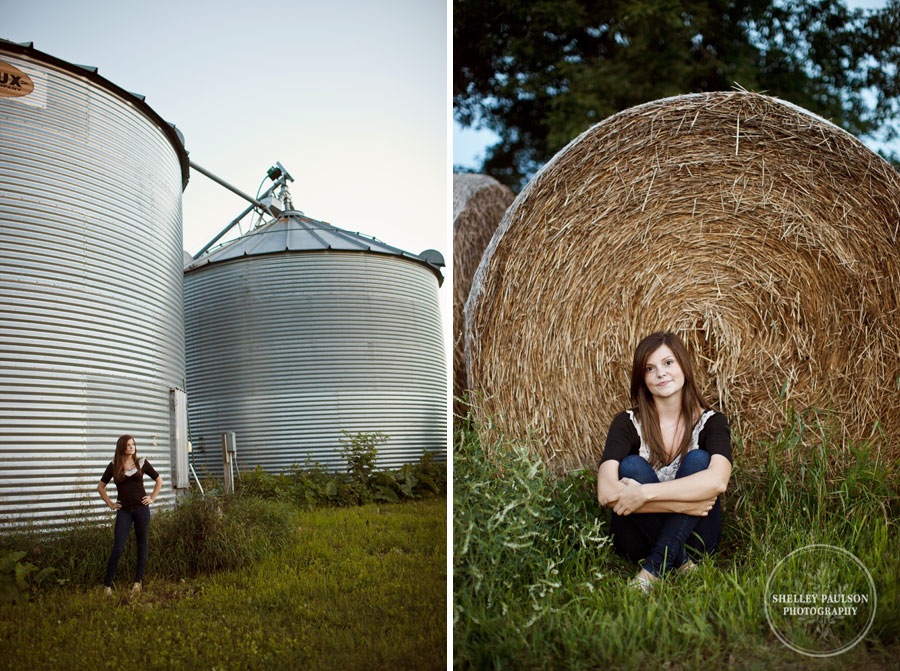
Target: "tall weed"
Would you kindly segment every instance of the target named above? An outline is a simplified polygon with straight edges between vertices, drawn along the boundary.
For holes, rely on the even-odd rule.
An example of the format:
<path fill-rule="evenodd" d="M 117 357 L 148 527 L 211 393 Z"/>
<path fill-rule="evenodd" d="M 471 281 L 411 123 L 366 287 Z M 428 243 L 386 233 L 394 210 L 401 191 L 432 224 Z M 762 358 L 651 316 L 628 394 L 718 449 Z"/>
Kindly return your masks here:
<path fill-rule="evenodd" d="M 283 503 L 250 497 L 196 497 L 160 514 L 155 533 L 151 537 L 162 561 L 153 567 L 153 574 L 161 577 L 176 578 L 244 567 L 285 546 L 293 536 L 292 511 Z"/>
<path fill-rule="evenodd" d="M 464 433 L 454 454 L 454 615 L 456 627 L 480 626 L 485 618 L 504 618 L 521 612 L 523 602 L 528 603 L 527 616 L 517 621 L 522 628 L 527 628 L 552 607 L 554 592 L 562 586 L 561 578 L 567 563 L 579 558 L 597 566 L 608 553 L 608 538 L 602 533 L 598 507 L 590 503 L 594 496 L 579 476 L 553 483 L 541 462 L 522 445 L 512 444 L 487 454 L 473 434 Z M 588 582 L 603 577 L 598 573 L 588 578 Z"/>

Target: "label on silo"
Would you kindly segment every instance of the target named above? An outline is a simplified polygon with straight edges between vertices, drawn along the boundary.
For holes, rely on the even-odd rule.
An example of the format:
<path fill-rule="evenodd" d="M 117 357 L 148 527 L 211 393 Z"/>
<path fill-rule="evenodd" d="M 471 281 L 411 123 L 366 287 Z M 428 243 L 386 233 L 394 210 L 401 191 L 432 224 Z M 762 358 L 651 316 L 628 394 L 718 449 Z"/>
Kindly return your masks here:
<path fill-rule="evenodd" d="M 0 61 L 0 97 L 18 97 L 30 95 L 34 90 L 34 83 L 28 75 L 11 64 Z"/>
<path fill-rule="evenodd" d="M 38 64 L 29 62 L 16 66 L 7 61 L 0 60 L 0 100 L 5 99 L 18 102 L 32 107 L 47 108 L 48 70 Z M 19 68 L 28 67 L 27 73 Z"/>

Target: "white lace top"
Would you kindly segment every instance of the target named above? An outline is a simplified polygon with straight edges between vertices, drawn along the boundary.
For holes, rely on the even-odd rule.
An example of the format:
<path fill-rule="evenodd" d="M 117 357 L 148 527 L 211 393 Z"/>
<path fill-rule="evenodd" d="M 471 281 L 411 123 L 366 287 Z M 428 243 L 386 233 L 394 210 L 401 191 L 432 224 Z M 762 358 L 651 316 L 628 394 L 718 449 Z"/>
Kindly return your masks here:
<path fill-rule="evenodd" d="M 710 409 L 703 412 L 700 418 L 693 428 L 690 444 L 687 451 L 689 452 L 698 448 L 699 435 L 705 426 L 707 420 L 716 412 Z M 664 482 L 674 479 L 681 462 L 681 457 L 679 454 L 670 464 L 654 469 L 660 482 Z M 636 418 L 632 410 L 628 410 L 627 413 L 633 424 L 641 442 L 638 454 L 649 462 L 651 461 L 649 447 L 646 443 L 643 436 L 640 423 Z"/>

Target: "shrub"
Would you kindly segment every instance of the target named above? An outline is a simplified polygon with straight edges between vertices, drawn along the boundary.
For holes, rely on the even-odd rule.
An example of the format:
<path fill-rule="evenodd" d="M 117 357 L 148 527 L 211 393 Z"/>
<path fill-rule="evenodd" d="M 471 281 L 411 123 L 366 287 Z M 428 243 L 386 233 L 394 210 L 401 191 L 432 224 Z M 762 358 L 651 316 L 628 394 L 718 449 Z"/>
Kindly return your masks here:
<path fill-rule="evenodd" d="M 246 497 L 266 499 L 276 499 L 283 498 L 291 493 L 293 484 L 290 477 L 282 474 L 272 474 L 264 470 L 261 466 L 257 466 L 255 469 L 241 472 L 235 484 L 236 494 Z"/>
<path fill-rule="evenodd" d="M 353 481 L 363 485 L 367 485 L 376 469 L 376 462 L 378 450 L 388 439 L 388 435 L 380 432 L 369 433 L 361 432 L 355 435 L 343 430 L 343 436 L 340 440 L 341 445 L 340 452 L 347 461 L 347 471 Z"/>
<path fill-rule="evenodd" d="M 304 466 L 294 465 L 289 469 L 287 476 L 290 482 L 290 499 L 297 505 L 306 509 L 327 505 L 338 505 L 340 495 L 339 478 L 325 467 L 317 463 L 308 460 Z"/>
<path fill-rule="evenodd" d="M 361 505 L 372 501 L 374 492 L 372 481 L 376 471 L 376 464 L 378 448 L 388 440 L 388 435 L 378 432 L 371 433 L 361 432 L 353 435 L 344 430 L 341 442 L 340 452 L 347 462 L 346 470 L 348 477 L 345 481 L 345 492 L 353 503 Z"/>
<path fill-rule="evenodd" d="M 527 629 L 551 606 L 553 592 L 561 586 L 560 575 L 567 562 L 578 559 L 597 566 L 608 551 L 608 538 L 601 533 L 600 511 L 592 494 L 591 477 L 581 473 L 554 481 L 540 461 L 521 445 L 509 444 L 487 454 L 474 434 L 462 434 L 454 457 L 454 623 L 463 625 L 488 618 L 504 618 L 511 612 L 522 612 L 517 603 L 524 600 L 532 602 L 529 619 L 519 624 Z"/>
<path fill-rule="evenodd" d="M 412 467 L 418 481 L 414 489 L 418 496 L 441 496 L 446 494 L 447 487 L 446 464 L 437 461 L 433 452 L 424 452 L 417 464 Z"/>
<path fill-rule="evenodd" d="M 221 497 L 207 496 L 191 499 L 178 505 L 173 509 L 162 512 L 156 525 L 151 525 L 151 540 L 162 560 L 150 567 L 155 575 L 174 578 L 243 567 L 285 546 L 293 536 L 292 512 L 284 503 L 250 496 L 242 497 Z"/>
<path fill-rule="evenodd" d="M 373 500 L 378 501 L 397 502 L 404 498 L 411 499 L 442 495 L 446 493 L 446 467 L 442 464 L 438 464 L 432 452 L 425 452 L 417 464 L 404 464 L 399 470 L 378 472 L 370 479 L 370 486 Z"/>
<path fill-rule="evenodd" d="M 27 555 L 24 551 L 7 551 L 0 554 L 0 603 L 11 603 L 20 602 L 29 598 L 29 593 L 33 587 L 45 581 L 55 570 L 51 566 L 40 570 L 33 563 L 20 561 Z"/>
<path fill-rule="evenodd" d="M 69 526 L 60 532 L 49 533 L 44 530 L 26 528 L 3 536 L 0 540 L 3 549 L 24 552 L 28 562 L 54 569 L 54 576 L 60 583 L 71 582 L 77 584 L 97 584 L 103 579 L 112 543 L 112 522 L 114 518 L 110 515 L 108 524 L 84 523 L 77 526 Z M 131 564 L 133 567 L 133 548 L 129 547 L 131 551 Z M 127 555 L 122 561 L 130 560 Z"/>

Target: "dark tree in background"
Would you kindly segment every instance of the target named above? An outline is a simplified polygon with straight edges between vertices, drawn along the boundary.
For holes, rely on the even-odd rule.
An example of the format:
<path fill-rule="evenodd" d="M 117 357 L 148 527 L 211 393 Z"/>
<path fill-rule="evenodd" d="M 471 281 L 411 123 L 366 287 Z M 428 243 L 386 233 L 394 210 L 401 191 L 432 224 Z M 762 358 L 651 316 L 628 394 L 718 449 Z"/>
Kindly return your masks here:
<path fill-rule="evenodd" d="M 879 11 L 850 10 L 839 0 L 728 1 L 717 0 L 453 0 L 453 77 L 455 118 L 461 125 L 488 128 L 500 135 L 499 142 L 488 149 L 482 170 L 518 190 L 544 162 L 580 133 L 612 113 L 652 100 L 692 92 L 732 90 L 738 87 L 777 96 L 823 116 L 857 136 L 887 143 L 897 139 L 900 107 L 900 0 L 891 0 Z M 884 155 L 896 163 L 896 153 Z"/>

